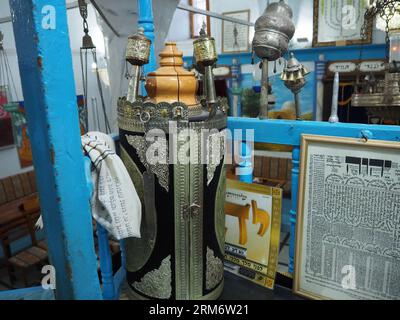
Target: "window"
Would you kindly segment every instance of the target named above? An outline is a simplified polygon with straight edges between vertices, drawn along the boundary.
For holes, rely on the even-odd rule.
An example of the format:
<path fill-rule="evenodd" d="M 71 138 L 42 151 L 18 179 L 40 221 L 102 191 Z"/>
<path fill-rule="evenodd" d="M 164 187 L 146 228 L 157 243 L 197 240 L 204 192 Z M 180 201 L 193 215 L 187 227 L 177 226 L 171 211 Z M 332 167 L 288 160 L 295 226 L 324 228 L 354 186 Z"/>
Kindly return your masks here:
<path fill-rule="evenodd" d="M 191 37 L 194 38 L 198 37 L 200 31 L 204 24 L 206 25 L 206 30 L 208 35 L 210 35 L 210 17 L 200 14 L 190 13 L 190 17 Z M 189 0 L 189 5 L 194 7 L 198 9 L 207 10 L 209 10 L 209 0 Z"/>

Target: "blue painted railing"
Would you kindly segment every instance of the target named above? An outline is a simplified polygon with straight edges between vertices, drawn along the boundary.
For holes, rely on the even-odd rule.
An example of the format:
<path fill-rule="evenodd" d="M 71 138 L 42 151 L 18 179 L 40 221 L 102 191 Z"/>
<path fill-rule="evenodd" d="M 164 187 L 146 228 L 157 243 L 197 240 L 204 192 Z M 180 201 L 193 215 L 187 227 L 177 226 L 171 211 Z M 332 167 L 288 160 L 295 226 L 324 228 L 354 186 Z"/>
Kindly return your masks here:
<path fill-rule="evenodd" d="M 386 57 L 387 52 L 387 48 L 386 44 L 372 44 L 368 45 L 358 45 L 342 46 L 322 47 L 298 49 L 293 49 L 292 51 L 298 60 L 303 62 L 310 61 L 318 61 L 321 55 L 324 55 L 324 60 L 328 61 L 341 60 L 356 60 L 360 58 L 360 52 L 362 49 L 362 59 L 381 59 Z M 245 53 L 220 54 L 218 57 L 218 64 L 223 65 L 231 65 L 233 59 L 238 59 L 241 64 L 251 64 L 252 60 L 252 55 L 250 51 Z M 187 65 L 191 65 L 193 57 L 191 56 L 182 57 Z M 285 58 L 289 58 L 287 54 Z"/>
<path fill-rule="evenodd" d="M 289 265 L 289 272 L 293 274 L 295 242 L 295 234 L 297 211 L 299 166 L 301 134 L 311 134 L 327 136 L 340 137 L 359 138 L 368 137 L 368 139 L 385 140 L 400 142 L 400 126 L 394 126 L 372 125 L 339 123 L 333 124 L 327 122 L 305 121 L 275 120 L 263 120 L 247 118 L 228 118 L 228 127 L 233 133 L 235 129 L 243 132 L 237 136 L 246 137 L 246 130 L 254 130 L 254 142 L 275 144 L 288 145 L 293 146 L 292 161 L 293 161 L 292 172 L 292 204 L 290 214 L 290 242 Z"/>

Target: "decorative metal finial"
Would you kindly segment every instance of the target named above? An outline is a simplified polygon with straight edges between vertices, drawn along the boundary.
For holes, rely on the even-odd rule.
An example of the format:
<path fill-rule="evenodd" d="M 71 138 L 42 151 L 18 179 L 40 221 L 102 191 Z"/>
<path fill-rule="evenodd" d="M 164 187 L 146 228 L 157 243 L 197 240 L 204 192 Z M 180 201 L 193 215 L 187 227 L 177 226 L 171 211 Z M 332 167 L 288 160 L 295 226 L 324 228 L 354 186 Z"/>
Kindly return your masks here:
<path fill-rule="evenodd" d="M 218 57 L 216 48 L 215 39 L 207 35 L 207 34 L 203 26 L 200 32 L 200 37 L 193 42 L 194 48 L 194 59 L 197 65 L 196 69 L 204 72 L 204 86 L 207 103 L 210 114 L 210 118 L 214 117 L 216 110 L 214 107 L 217 101 L 217 98 L 214 80 L 213 71 L 213 67 L 217 61 Z"/>
<path fill-rule="evenodd" d="M 285 85 L 295 96 L 296 119 L 300 119 L 301 117 L 300 103 L 299 94 L 301 90 L 305 85 L 306 81 L 305 77 L 309 72 L 295 57 L 293 52 L 290 53 L 290 58 L 287 62 L 286 66 L 283 71 L 281 75 L 281 79 L 283 80 Z"/>
<path fill-rule="evenodd" d="M 335 72 L 333 90 L 332 101 L 331 110 L 331 114 L 329 118 L 329 122 L 332 123 L 338 123 L 339 121 L 338 112 L 338 108 L 339 88 L 339 73 L 337 72 Z"/>
<path fill-rule="evenodd" d="M 128 87 L 127 100 L 132 103 L 138 99 L 139 91 L 139 83 L 141 79 L 142 66 L 148 63 L 149 61 L 151 45 L 151 40 L 147 38 L 144 34 L 145 29 L 141 26 L 139 26 L 136 33 L 128 38 L 125 57 L 126 61 L 132 65 L 132 73 L 130 76 L 129 86 Z"/>
<path fill-rule="evenodd" d="M 199 33 L 200 37 L 203 37 L 207 36 L 206 27 L 206 25 L 204 21 L 203 20 L 203 24 L 201 29 Z"/>

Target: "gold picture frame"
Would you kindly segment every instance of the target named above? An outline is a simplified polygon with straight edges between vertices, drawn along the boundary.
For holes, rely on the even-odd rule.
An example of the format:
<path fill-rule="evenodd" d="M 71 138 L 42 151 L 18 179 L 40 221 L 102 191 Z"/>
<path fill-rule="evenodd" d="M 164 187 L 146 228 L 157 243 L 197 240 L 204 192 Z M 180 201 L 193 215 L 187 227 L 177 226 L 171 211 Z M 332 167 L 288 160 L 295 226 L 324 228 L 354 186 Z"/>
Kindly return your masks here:
<path fill-rule="evenodd" d="M 362 160 L 359 165 L 355 164 L 350 169 L 350 173 L 355 174 L 355 178 L 362 179 L 357 174 L 357 170 L 362 173 L 378 174 L 375 183 L 379 182 L 379 167 L 372 167 L 371 160 L 385 161 L 382 165 L 382 177 L 386 178 L 393 172 L 386 167 L 388 159 L 392 168 L 397 166 L 400 161 L 400 144 L 396 142 L 311 135 L 302 135 L 301 142 L 300 168 L 298 202 L 296 234 L 296 240 L 293 293 L 307 298 L 319 300 L 344 299 L 394 299 L 387 293 L 381 293 L 382 297 L 367 286 L 373 281 L 376 270 L 368 266 L 368 260 L 373 267 L 375 256 L 367 250 L 364 254 L 364 246 L 370 245 L 367 240 L 364 244 L 358 240 L 358 228 L 366 228 L 363 224 L 367 222 L 367 218 L 357 226 L 350 224 L 353 229 L 352 239 L 344 237 L 347 242 L 343 242 L 341 233 L 347 224 L 341 222 L 343 229 L 338 228 L 338 217 L 344 216 L 348 218 L 348 212 L 352 212 L 349 216 L 353 214 L 362 217 L 365 212 L 362 208 L 367 207 L 364 201 L 373 201 L 368 195 L 368 188 L 372 188 L 371 194 L 375 191 L 374 186 L 348 183 L 352 177 L 347 181 L 329 185 L 330 181 L 338 182 L 342 169 L 338 166 L 340 155 L 345 156 L 347 161 L 348 154 L 350 154 L 349 162 L 355 159 L 353 155 L 362 155 Z M 311 159 L 313 159 L 312 168 L 317 166 L 316 158 L 318 161 L 318 165 L 324 173 L 324 194 L 314 199 L 322 198 L 324 202 L 322 209 L 313 205 L 319 201 L 313 199 L 313 193 L 319 191 L 318 186 L 314 186 L 315 180 L 309 180 L 317 177 L 310 172 Z M 349 205 L 344 195 L 357 199 L 355 193 L 351 194 L 347 188 L 353 188 L 364 193 L 364 198 L 359 203 L 359 209 L 356 214 L 352 210 L 345 211 L 342 207 L 347 209 Z M 331 157 L 336 163 L 337 177 L 332 181 L 330 175 L 325 179 L 329 166 L 320 166 L 321 155 L 315 152 L 319 150 L 324 150 L 326 158 L 324 163 L 328 163 L 327 157 Z M 332 185 L 344 194 L 335 204 L 334 210 L 332 209 L 331 221 L 327 218 L 331 212 L 326 209 L 330 203 L 330 192 Z M 391 197 L 394 191 L 400 196 L 400 182 L 393 183 L 391 187 L 388 182 L 387 190 Z M 343 273 L 345 266 L 350 271 L 349 276 L 354 270 L 354 286 L 347 286 L 347 273 Z M 321 235 L 314 231 L 316 226 L 326 231 L 324 221 L 329 221 L 329 233 Z M 353 266 L 346 259 L 339 259 L 349 253 L 353 254 L 357 256 Z M 376 230 L 377 226 L 373 223 L 371 232 L 377 240 L 380 233 Z M 356 275 L 362 268 L 373 269 Z M 367 264 L 359 263 L 366 258 Z M 318 247 L 317 243 L 321 243 L 321 248 Z M 339 207 L 344 202 L 346 206 Z M 362 244 L 359 248 L 354 246 Z M 387 284 L 392 285 L 387 279 Z M 384 205 L 390 205 L 387 201 Z M 368 181 L 368 177 L 363 180 Z M 321 262 L 319 265 L 317 258 Z M 399 175 L 398 169 L 396 175 Z M 335 234 L 336 230 L 339 236 Z"/>
<path fill-rule="evenodd" d="M 225 269 L 230 272 L 270 289 L 274 288 L 279 255 L 282 201 L 282 189 L 265 185 L 244 183 L 237 180 L 227 179 L 226 192 L 226 201 L 224 205 L 225 217 Z"/>
<path fill-rule="evenodd" d="M 250 30 L 249 26 L 243 25 L 235 25 L 239 29 L 237 34 L 244 36 L 244 38 L 240 37 L 236 39 L 238 47 L 239 48 L 235 48 L 235 38 L 232 31 L 233 27 L 235 23 L 223 20 L 222 23 L 222 53 L 244 53 L 250 51 L 250 44 L 249 40 L 250 34 Z M 245 10 L 241 10 L 222 13 L 223 15 L 236 18 L 247 21 L 250 21 L 250 8 Z"/>
<path fill-rule="evenodd" d="M 346 4 L 346 8 L 344 19 L 341 14 L 342 20 L 340 21 L 334 21 L 329 23 L 332 30 L 334 25 L 343 33 L 343 29 L 351 30 L 351 35 L 348 36 L 348 39 L 333 35 L 332 37 L 338 39 L 330 39 L 328 34 L 330 32 L 323 30 L 325 25 L 327 29 L 329 28 L 328 23 L 325 24 L 320 24 L 320 18 L 322 22 L 321 12 L 326 13 L 326 10 L 333 10 L 333 3 L 330 2 L 340 3 L 339 1 L 333 0 L 313 0 L 313 40 L 312 45 L 313 47 L 336 46 L 342 46 L 362 44 L 368 44 L 372 43 L 373 26 L 372 21 L 369 21 L 366 32 L 366 38 L 362 40 L 361 33 L 361 27 L 364 20 L 363 12 L 363 8 L 357 8 L 351 9 L 352 5 Z M 320 40 L 320 35 L 326 37 L 326 39 Z M 355 23 L 350 22 L 354 19 Z M 337 26 L 340 22 L 341 27 Z M 359 4 L 362 2 L 356 2 Z M 343 28 L 343 23 L 345 27 Z"/>

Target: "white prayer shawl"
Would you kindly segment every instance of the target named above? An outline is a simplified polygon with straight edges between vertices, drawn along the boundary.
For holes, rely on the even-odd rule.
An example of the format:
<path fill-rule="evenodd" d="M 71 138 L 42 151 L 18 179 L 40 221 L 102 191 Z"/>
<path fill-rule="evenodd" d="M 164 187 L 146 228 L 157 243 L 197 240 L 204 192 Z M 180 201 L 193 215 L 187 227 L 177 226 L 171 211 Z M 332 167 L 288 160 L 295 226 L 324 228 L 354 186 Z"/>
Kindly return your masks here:
<path fill-rule="evenodd" d="M 90 201 L 93 218 L 105 228 L 112 236 L 118 240 L 131 237 L 140 238 L 141 212 L 141 203 L 135 188 L 127 171 L 122 161 L 116 153 L 114 141 L 106 134 L 99 132 L 90 132 L 82 137 L 82 146 L 85 152 L 91 160 L 93 169 L 92 168 L 93 193 Z M 37 228 L 43 228 L 43 222 L 41 216 L 36 224 Z"/>
<path fill-rule="evenodd" d="M 118 240 L 131 237 L 140 238 L 141 212 L 141 202 L 128 172 L 119 156 L 116 154 L 114 141 L 106 134 L 99 132 L 90 132 L 82 137 L 82 146 L 87 155 L 91 160 L 93 168 L 92 171 L 92 179 L 94 188 L 91 200 L 91 204 L 92 214 L 95 220 L 99 223 L 114 237 Z"/>

